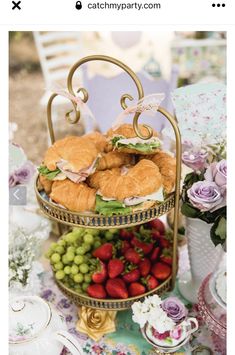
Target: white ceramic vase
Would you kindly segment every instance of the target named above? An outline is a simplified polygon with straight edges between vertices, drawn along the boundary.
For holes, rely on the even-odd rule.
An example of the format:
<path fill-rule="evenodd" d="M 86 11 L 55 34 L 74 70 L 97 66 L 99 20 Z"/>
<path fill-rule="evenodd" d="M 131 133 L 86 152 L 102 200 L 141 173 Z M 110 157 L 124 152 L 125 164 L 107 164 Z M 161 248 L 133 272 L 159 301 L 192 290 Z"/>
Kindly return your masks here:
<path fill-rule="evenodd" d="M 218 263 L 223 252 L 221 245 L 215 247 L 210 237 L 210 230 L 213 224 L 209 224 L 199 219 L 186 217 L 186 235 L 188 239 L 188 248 L 190 264 L 190 272 L 185 274 L 180 277 L 179 282 L 179 290 L 183 297 L 192 302 L 195 303 L 197 302 L 197 297 L 198 291 L 202 281 L 207 275 L 213 271 Z"/>

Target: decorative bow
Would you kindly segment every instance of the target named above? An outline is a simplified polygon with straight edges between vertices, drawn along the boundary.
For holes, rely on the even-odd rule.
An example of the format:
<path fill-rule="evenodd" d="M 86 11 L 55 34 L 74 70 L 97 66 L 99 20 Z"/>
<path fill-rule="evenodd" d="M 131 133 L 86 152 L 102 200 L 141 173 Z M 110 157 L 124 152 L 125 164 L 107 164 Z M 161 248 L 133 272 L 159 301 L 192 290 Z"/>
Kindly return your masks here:
<path fill-rule="evenodd" d="M 58 95 L 60 95 L 68 99 L 76 104 L 76 110 L 80 112 L 83 117 L 87 116 L 91 118 L 96 125 L 96 120 L 92 112 L 87 104 L 78 96 L 76 96 L 68 92 L 64 89 L 58 84 L 54 84 L 52 88 L 49 90 Z"/>
<path fill-rule="evenodd" d="M 138 101 L 135 105 L 128 107 L 122 112 L 120 113 L 114 122 L 115 123 L 111 126 L 114 130 L 116 129 L 122 124 L 125 117 L 130 114 L 141 113 L 145 112 L 149 115 L 153 115 L 158 109 L 161 103 L 164 99 L 166 94 L 162 93 L 154 93 L 156 94 L 151 94 L 144 97 Z"/>

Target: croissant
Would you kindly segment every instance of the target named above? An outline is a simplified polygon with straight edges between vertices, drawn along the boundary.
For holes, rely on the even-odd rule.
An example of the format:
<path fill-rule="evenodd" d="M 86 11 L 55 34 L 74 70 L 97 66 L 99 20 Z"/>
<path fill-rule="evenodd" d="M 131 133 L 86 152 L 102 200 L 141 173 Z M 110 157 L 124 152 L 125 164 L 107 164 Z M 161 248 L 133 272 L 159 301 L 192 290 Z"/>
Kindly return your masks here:
<path fill-rule="evenodd" d="M 98 151 L 94 143 L 91 141 L 82 137 L 75 137 L 71 136 L 57 141 L 48 149 L 45 155 L 44 163 L 49 170 L 55 170 L 57 167 L 57 163 L 61 161 L 65 161 L 66 163 L 63 167 L 64 170 L 68 170 L 72 172 L 78 172 L 82 169 L 87 169 L 94 161 L 98 155 Z"/>
<path fill-rule="evenodd" d="M 93 142 L 98 150 L 99 152 L 103 152 L 108 144 L 107 139 L 104 135 L 98 132 L 93 132 L 88 134 L 87 134 L 82 137 L 86 139 L 87 139 Z"/>
<path fill-rule="evenodd" d="M 89 181 L 91 185 L 96 187 L 104 197 L 113 198 L 119 200 L 123 200 L 126 198 L 136 196 L 143 196 L 154 193 L 161 187 L 162 183 L 162 179 L 161 175 L 157 166 L 149 160 L 143 159 L 133 167 L 126 170 L 121 168 L 114 169 L 98 172 L 97 172 L 90 177 Z"/>
<path fill-rule="evenodd" d="M 84 183 L 80 183 L 78 184 L 74 183 L 68 179 L 61 181 L 54 181 L 52 185 L 51 193 L 50 194 L 50 198 L 57 203 L 72 211 L 79 212 L 94 211 L 95 207 L 96 194 L 96 190 L 89 187 Z"/>
<path fill-rule="evenodd" d="M 160 141 L 157 137 L 158 135 L 156 131 L 153 131 L 153 137 L 149 139 L 145 140 L 138 137 L 137 136 L 132 125 L 130 124 L 121 124 L 118 128 L 114 129 L 110 129 L 106 134 L 109 141 L 109 143 L 106 148 L 106 151 L 110 151 L 112 145 L 112 148 L 125 153 L 140 154 L 144 155 L 149 154 L 155 154 L 159 149 L 160 145 Z M 139 125 L 139 130 L 142 135 L 147 136 L 149 133 L 147 129 L 144 125 Z"/>
<path fill-rule="evenodd" d="M 129 154 L 123 153 L 116 151 L 112 151 L 102 155 L 101 159 L 99 161 L 98 165 L 97 170 L 103 170 L 110 169 L 122 166 L 123 165 L 128 165 L 133 163 L 133 156 Z"/>
<path fill-rule="evenodd" d="M 44 176 L 40 174 L 39 173 L 39 177 L 38 186 L 39 190 L 45 190 L 46 194 L 49 194 L 51 192 L 51 188 L 53 183 L 54 182 L 48 179 Z"/>
<path fill-rule="evenodd" d="M 154 155 L 151 155 L 147 157 L 149 159 L 157 165 L 163 178 L 163 186 L 166 192 L 166 193 L 170 193 L 174 189 L 176 177 L 176 160 L 168 154 L 164 152 L 160 151 Z"/>

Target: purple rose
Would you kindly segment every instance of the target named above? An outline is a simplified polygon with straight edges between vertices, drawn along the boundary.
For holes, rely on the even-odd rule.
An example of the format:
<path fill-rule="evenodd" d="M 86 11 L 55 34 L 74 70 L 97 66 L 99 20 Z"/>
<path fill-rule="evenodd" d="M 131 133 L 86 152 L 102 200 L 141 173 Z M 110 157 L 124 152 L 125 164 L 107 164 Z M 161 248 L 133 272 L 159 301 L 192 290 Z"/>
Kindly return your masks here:
<path fill-rule="evenodd" d="M 177 323 L 179 322 L 187 316 L 188 312 L 185 306 L 184 305 L 178 298 L 174 297 L 169 297 L 165 299 L 161 305 L 162 308 L 173 321 Z"/>
<path fill-rule="evenodd" d="M 28 183 L 34 174 L 36 169 L 35 168 L 33 164 L 29 161 L 27 161 L 24 165 L 17 170 L 16 170 L 14 174 L 17 180 L 17 183 L 22 184 Z"/>
<path fill-rule="evenodd" d="M 195 152 L 185 151 L 182 155 L 182 160 L 185 165 L 189 167 L 195 171 L 198 170 L 202 170 L 206 165 L 207 161 L 206 161 L 208 154 L 204 149 L 200 149 L 202 150 Z"/>
<path fill-rule="evenodd" d="M 205 179 L 209 181 L 213 181 L 224 191 L 226 190 L 227 178 L 227 161 L 225 160 L 221 160 L 220 162 L 211 164 L 206 171 L 205 175 Z"/>
<path fill-rule="evenodd" d="M 226 202 L 222 194 L 220 187 L 217 186 L 215 182 L 211 182 L 206 180 L 202 181 L 199 181 L 193 184 L 191 188 L 187 191 L 187 194 L 192 205 L 197 208 L 202 212 L 206 211 L 210 211 L 212 212 L 226 205 Z"/>

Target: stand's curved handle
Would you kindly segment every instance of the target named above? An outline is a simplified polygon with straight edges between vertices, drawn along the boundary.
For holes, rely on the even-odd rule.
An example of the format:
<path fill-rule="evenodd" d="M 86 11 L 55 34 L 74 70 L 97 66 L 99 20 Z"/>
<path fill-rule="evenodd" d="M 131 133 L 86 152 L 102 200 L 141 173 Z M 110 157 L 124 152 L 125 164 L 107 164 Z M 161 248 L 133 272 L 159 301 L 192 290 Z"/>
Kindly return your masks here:
<path fill-rule="evenodd" d="M 74 74 L 77 69 L 82 65 L 88 62 L 93 61 L 105 61 L 116 65 L 124 70 L 133 80 L 136 86 L 138 93 L 138 101 L 144 97 L 144 93 L 142 85 L 139 79 L 135 73 L 126 65 L 122 62 L 112 57 L 103 55 L 91 55 L 93 56 L 88 56 L 81 59 L 76 63 L 72 67 L 68 75 L 67 82 L 68 91 L 73 95 L 75 94 L 72 83 Z M 141 113 L 136 112 L 133 121 L 133 125 L 136 135 L 141 138 L 145 140 L 151 138 L 153 134 L 153 131 L 151 127 L 147 125 L 143 126 L 148 130 L 148 134 L 146 136 L 142 135 L 139 129 L 138 124 L 138 119 Z M 133 100 L 132 96 L 128 94 L 123 94 L 120 100 L 121 105 L 123 109 L 127 109 L 126 99 Z M 82 91 L 84 97 L 83 102 L 87 102 L 88 98 L 88 94 L 85 88 L 80 88 L 79 91 Z M 80 113 L 77 114 L 80 116 Z"/>
<path fill-rule="evenodd" d="M 84 354 L 80 344 L 78 342 L 75 338 L 75 337 L 70 334 L 66 331 L 59 331 L 55 333 L 55 338 L 61 343 L 68 348 L 68 349 L 72 354 L 73 355 L 82 355 Z"/>

